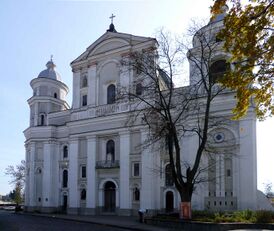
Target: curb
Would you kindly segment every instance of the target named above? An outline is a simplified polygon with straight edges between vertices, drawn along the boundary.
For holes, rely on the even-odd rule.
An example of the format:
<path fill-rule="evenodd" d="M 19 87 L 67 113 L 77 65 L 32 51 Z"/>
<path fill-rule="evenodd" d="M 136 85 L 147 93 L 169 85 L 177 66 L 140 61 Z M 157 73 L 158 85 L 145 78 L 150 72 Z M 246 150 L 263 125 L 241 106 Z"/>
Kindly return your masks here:
<path fill-rule="evenodd" d="M 135 227 L 123 225 L 104 223 L 93 221 L 84 220 L 75 218 L 65 217 L 61 217 L 49 214 L 42 214 L 26 213 L 22 212 L 18 213 L 19 212 L 13 214 L 24 215 L 40 217 L 45 217 L 54 219 L 65 220 L 78 222 L 82 223 L 86 223 L 99 225 L 109 227 L 113 227 L 122 229 L 126 229 L 136 231 L 151 231 L 151 229 L 148 229 Z"/>

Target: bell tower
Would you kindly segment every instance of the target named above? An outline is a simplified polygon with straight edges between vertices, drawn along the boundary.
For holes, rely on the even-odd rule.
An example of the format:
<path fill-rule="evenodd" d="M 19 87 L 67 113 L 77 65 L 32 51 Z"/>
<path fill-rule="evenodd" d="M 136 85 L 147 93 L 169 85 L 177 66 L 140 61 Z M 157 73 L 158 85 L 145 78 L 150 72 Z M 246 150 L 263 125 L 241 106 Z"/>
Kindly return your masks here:
<path fill-rule="evenodd" d="M 68 87 L 61 80 L 60 75 L 56 72 L 55 68 L 56 66 L 53 61 L 51 56 L 51 61 L 48 61 L 46 65 L 47 69 L 41 71 L 37 78 L 34 78 L 30 83 L 33 90 L 33 95 L 28 101 L 30 109 L 30 127 L 37 126 L 48 126 L 48 114 L 52 112 L 56 112 L 64 110 L 69 109 L 69 106 L 65 100 L 65 98 L 68 92 Z"/>

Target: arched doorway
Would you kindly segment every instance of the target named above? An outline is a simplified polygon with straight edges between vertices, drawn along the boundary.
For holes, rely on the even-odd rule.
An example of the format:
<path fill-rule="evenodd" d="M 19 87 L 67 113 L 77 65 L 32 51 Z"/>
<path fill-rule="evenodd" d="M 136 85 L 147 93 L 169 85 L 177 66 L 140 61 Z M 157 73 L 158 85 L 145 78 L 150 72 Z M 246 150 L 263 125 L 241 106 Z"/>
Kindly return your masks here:
<path fill-rule="evenodd" d="M 104 190 L 104 211 L 107 212 L 115 212 L 116 202 L 116 187 L 114 183 L 110 181 L 109 181 L 105 183 Z"/>
<path fill-rule="evenodd" d="M 168 191 L 166 194 L 166 212 L 172 212 L 174 209 L 174 196 L 172 191 Z"/>

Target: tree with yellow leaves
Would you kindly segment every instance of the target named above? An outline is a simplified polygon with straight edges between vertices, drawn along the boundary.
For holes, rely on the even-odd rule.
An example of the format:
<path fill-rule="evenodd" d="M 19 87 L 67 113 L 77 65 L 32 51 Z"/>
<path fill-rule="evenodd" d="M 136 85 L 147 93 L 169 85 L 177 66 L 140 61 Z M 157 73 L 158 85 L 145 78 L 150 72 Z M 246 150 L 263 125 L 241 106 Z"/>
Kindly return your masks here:
<path fill-rule="evenodd" d="M 231 69 L 222 80 L 222 83 L 229 88 L 236 90 L 237 104 L 234 110 L 235 118 L 239 118 L 245 115 L 252 100 L 256 108 L 257 115 L 259 119 L 263 119 L 267 116 L 274 114 L 274 101 L 273 97 L 274 89 L 274 65 L 273 61 L 274 53 L 274 0 L 249 0 L 245 5 L 239 0 L 215 0 L 212 10 L 213 17 L 221 11 L 226 4 L 231 4 L 230 10 L 224 20 L 224 29 L 220 32 L 219 36 L 224 42 L 224 49 L 232 55 L 230 61 L 232 65 Z"/>

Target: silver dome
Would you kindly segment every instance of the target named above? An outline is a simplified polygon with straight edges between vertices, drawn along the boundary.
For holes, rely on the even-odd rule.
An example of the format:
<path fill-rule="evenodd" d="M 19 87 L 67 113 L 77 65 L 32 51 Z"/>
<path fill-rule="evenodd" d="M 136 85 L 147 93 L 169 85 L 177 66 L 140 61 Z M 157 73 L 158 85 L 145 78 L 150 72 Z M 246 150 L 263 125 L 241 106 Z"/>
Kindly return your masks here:
<path fill-rule="evenodd" d="M 56 65 L 54 64 L 52 60 L 51 60 L 49 61 L 48 61 L 46 65 L 47 69 L 44 70 L 40 72 L 40 75 L 39 73 L 38 78 L 47 78 L 55 80 L 61 81 L 61 77 L 55 70 Z"/>

